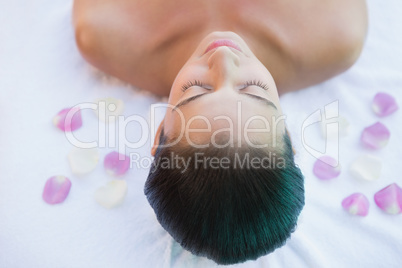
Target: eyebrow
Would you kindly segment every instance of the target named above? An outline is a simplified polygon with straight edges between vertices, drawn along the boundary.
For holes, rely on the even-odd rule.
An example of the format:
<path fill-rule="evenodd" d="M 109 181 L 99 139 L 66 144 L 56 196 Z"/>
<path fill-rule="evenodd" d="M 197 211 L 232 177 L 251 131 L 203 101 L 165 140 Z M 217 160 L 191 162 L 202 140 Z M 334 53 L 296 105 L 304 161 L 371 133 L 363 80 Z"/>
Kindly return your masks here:
<path fill-rule="evenodd" d="M 204 94 L 199 94 L 186 99 L 180 102 L 173 108 L 172 112 L 173 112 L 180 107 L 189 103 L 203 96 L 209 94 L 207 93 L 202 93 Z M 241 93 L 241 94 L 260 101 L 266 105 L 272 107 L 277 110 L 277 108 L 274 104 L 274 103 L 262 97 L 255 95 L 247 93 Z"/>

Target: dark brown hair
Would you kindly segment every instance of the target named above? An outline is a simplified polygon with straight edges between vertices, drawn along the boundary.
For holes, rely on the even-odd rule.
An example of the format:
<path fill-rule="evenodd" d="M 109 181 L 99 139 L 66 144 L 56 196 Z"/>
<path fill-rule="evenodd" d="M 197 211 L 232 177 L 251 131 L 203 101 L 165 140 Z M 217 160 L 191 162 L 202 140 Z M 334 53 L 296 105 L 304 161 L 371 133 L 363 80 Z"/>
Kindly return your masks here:
<path fill-rule="evenodd" d="M 283 138 L 284 144 L 284 150 L 280 153 L 273 153 L 266 149 L 244 148 L 240 149 L 228 148 L 216 148 L 212 146 L 204 149 L 197 149 L 190 146 L 177 145 L 170 147 L 158 147 L 145 187 L 144 192 L 160 223 L 181 246 L 196 255 L 205 256 L 220 264 L 233 264 L 257 258 L 273 251 L 284 244 L 296 227 L 298 217 L 304 205 L 304 180 L 301 171 L 295 164 L 289 135 L 285 133 Z M 198 162 L 196 154 L 206 158 L 226 159 L 229 165 L 216 168 Z M 241 160 L 245 157 L 262 161 L 259 168 L 248 165 L 236 165 L 236 157 Z M 183 164 L 174 163 L 172 156 L 180 157 L 189 162 L 188 167 Z M 161 132 L 160 145 L 165 144 L 167 139 Z M 164 159 L 172 159 L 172 163 L 168 164 Z M 280 159 L 282 164 L 277 164 Z"/>

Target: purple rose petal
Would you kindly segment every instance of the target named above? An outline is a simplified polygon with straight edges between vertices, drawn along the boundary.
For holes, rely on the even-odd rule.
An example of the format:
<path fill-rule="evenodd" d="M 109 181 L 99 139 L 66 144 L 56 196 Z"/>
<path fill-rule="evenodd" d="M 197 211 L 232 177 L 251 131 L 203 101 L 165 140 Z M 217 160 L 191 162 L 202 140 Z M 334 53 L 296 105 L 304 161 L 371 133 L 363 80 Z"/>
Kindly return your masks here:
<path fill-rule="evenodd" d="M 104 162 L 104 166 L 106 170 L 106 172 L 110 175 L 116 176 L 120 176 L 126 173 L 130 166 L 130 161 L 129 157 L 123 154 L 121 154 L 117 152 L 111 152 L 105 156 Z"/>
<path fill-rule="evenodd" d="M 54 176 L 50 178 L 49 178 L 46 183 L 44 189 L 43 194 L 42 196 L 44 201 L 49 204 L 53 204 L 62 203 L 67 197 L 69 193 L 71 186 L 71 182 L 67 177 L 63 176 Z"/>
<path fill-rule="evenodd" d="M 315 163 L 313 168 L 313 172 L 319 179 L 324 180 L 328 180 L 336 177 L 340 175 L 341 169 L 340 164 L 338 164 L 336 160 L 333 158 L 329 156 L 323 156 L 318 159 Z"/>
<path fill-rule="evenodd" d="M 361 142 L 367 147 L 373 149 L 380 149 L 386 146 L 389 140 L 390 136 L 390 132 L 387 128 L 386 126 L 379 122 L 376 123 L 366 128 L 365 128 L 362 133 L 361 138 Z"/>
<path fill-rule="evenodd" d="M 74 131 L 78 129 L 82 126 L 82 122 L 81 111 L 79 107 L 74 107 L 70 108 L 66 108 L 60 111 L 53 119 L 53 124 L 61 130 L 67 132 L 69 132 Z"/>
<path fill-rule="evenodd" d="M 395 183 L 393 183 L 377 192 L 374 196 L 375 203 L 376 203 L 378 207 L 384 211 L 389 214 L 400 214 L 402 211 L 402 189 Z"/>
<path fill-rule="evenodd" d="M 368 214 L 369 208 L 369 201 L 366 196 L 361 193 L 355 193 L 345 198 L 342 202 L 342 207 L 346 210 L 352 215 L 365 216 Z"/>
<path fill-rule="evenodd" d="M 373 100 L 372 107 L 374 111 L 378 116 L 382 117 L 387 116 L 395 112 L 399 108 L 394 97 L 386 93 L 381 92 L 376 94 Z"/>

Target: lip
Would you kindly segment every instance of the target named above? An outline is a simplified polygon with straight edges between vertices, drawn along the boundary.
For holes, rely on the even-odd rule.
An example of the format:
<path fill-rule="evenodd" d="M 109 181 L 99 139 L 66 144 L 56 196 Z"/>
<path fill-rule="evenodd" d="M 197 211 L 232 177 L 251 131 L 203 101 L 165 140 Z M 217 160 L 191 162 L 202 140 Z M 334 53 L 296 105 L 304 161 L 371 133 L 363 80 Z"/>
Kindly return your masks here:
<path fill-rule="evenodd" d="M 230 47 L 235 49 L 241 52 L 242 52 L 241 48 L 234 42 L 232 40 L 226 39 L 220 39 L 212 42 L 207 48 L 204 53 L 205 54 L 210 51 L 219 47 L 224 46 Z"/>

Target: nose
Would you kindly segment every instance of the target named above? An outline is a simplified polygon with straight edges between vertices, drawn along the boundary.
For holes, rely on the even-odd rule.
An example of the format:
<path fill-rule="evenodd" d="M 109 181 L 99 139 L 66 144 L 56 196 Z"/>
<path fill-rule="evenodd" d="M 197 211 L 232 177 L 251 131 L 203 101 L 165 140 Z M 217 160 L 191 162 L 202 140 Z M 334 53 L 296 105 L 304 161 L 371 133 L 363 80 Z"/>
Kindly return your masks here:
<path fill-rule="evenodd" d="M 238 55 L 237 55 L 229 48 L 225 46 L 217 48 L 215 52 L 211 54 L 208 60 L 208 66 L 214 81 L 214 88 L 218 89 L 227 86 L 234 86 L 235 79 L 238 77 L 239 65 L 240 60 Z"/>

